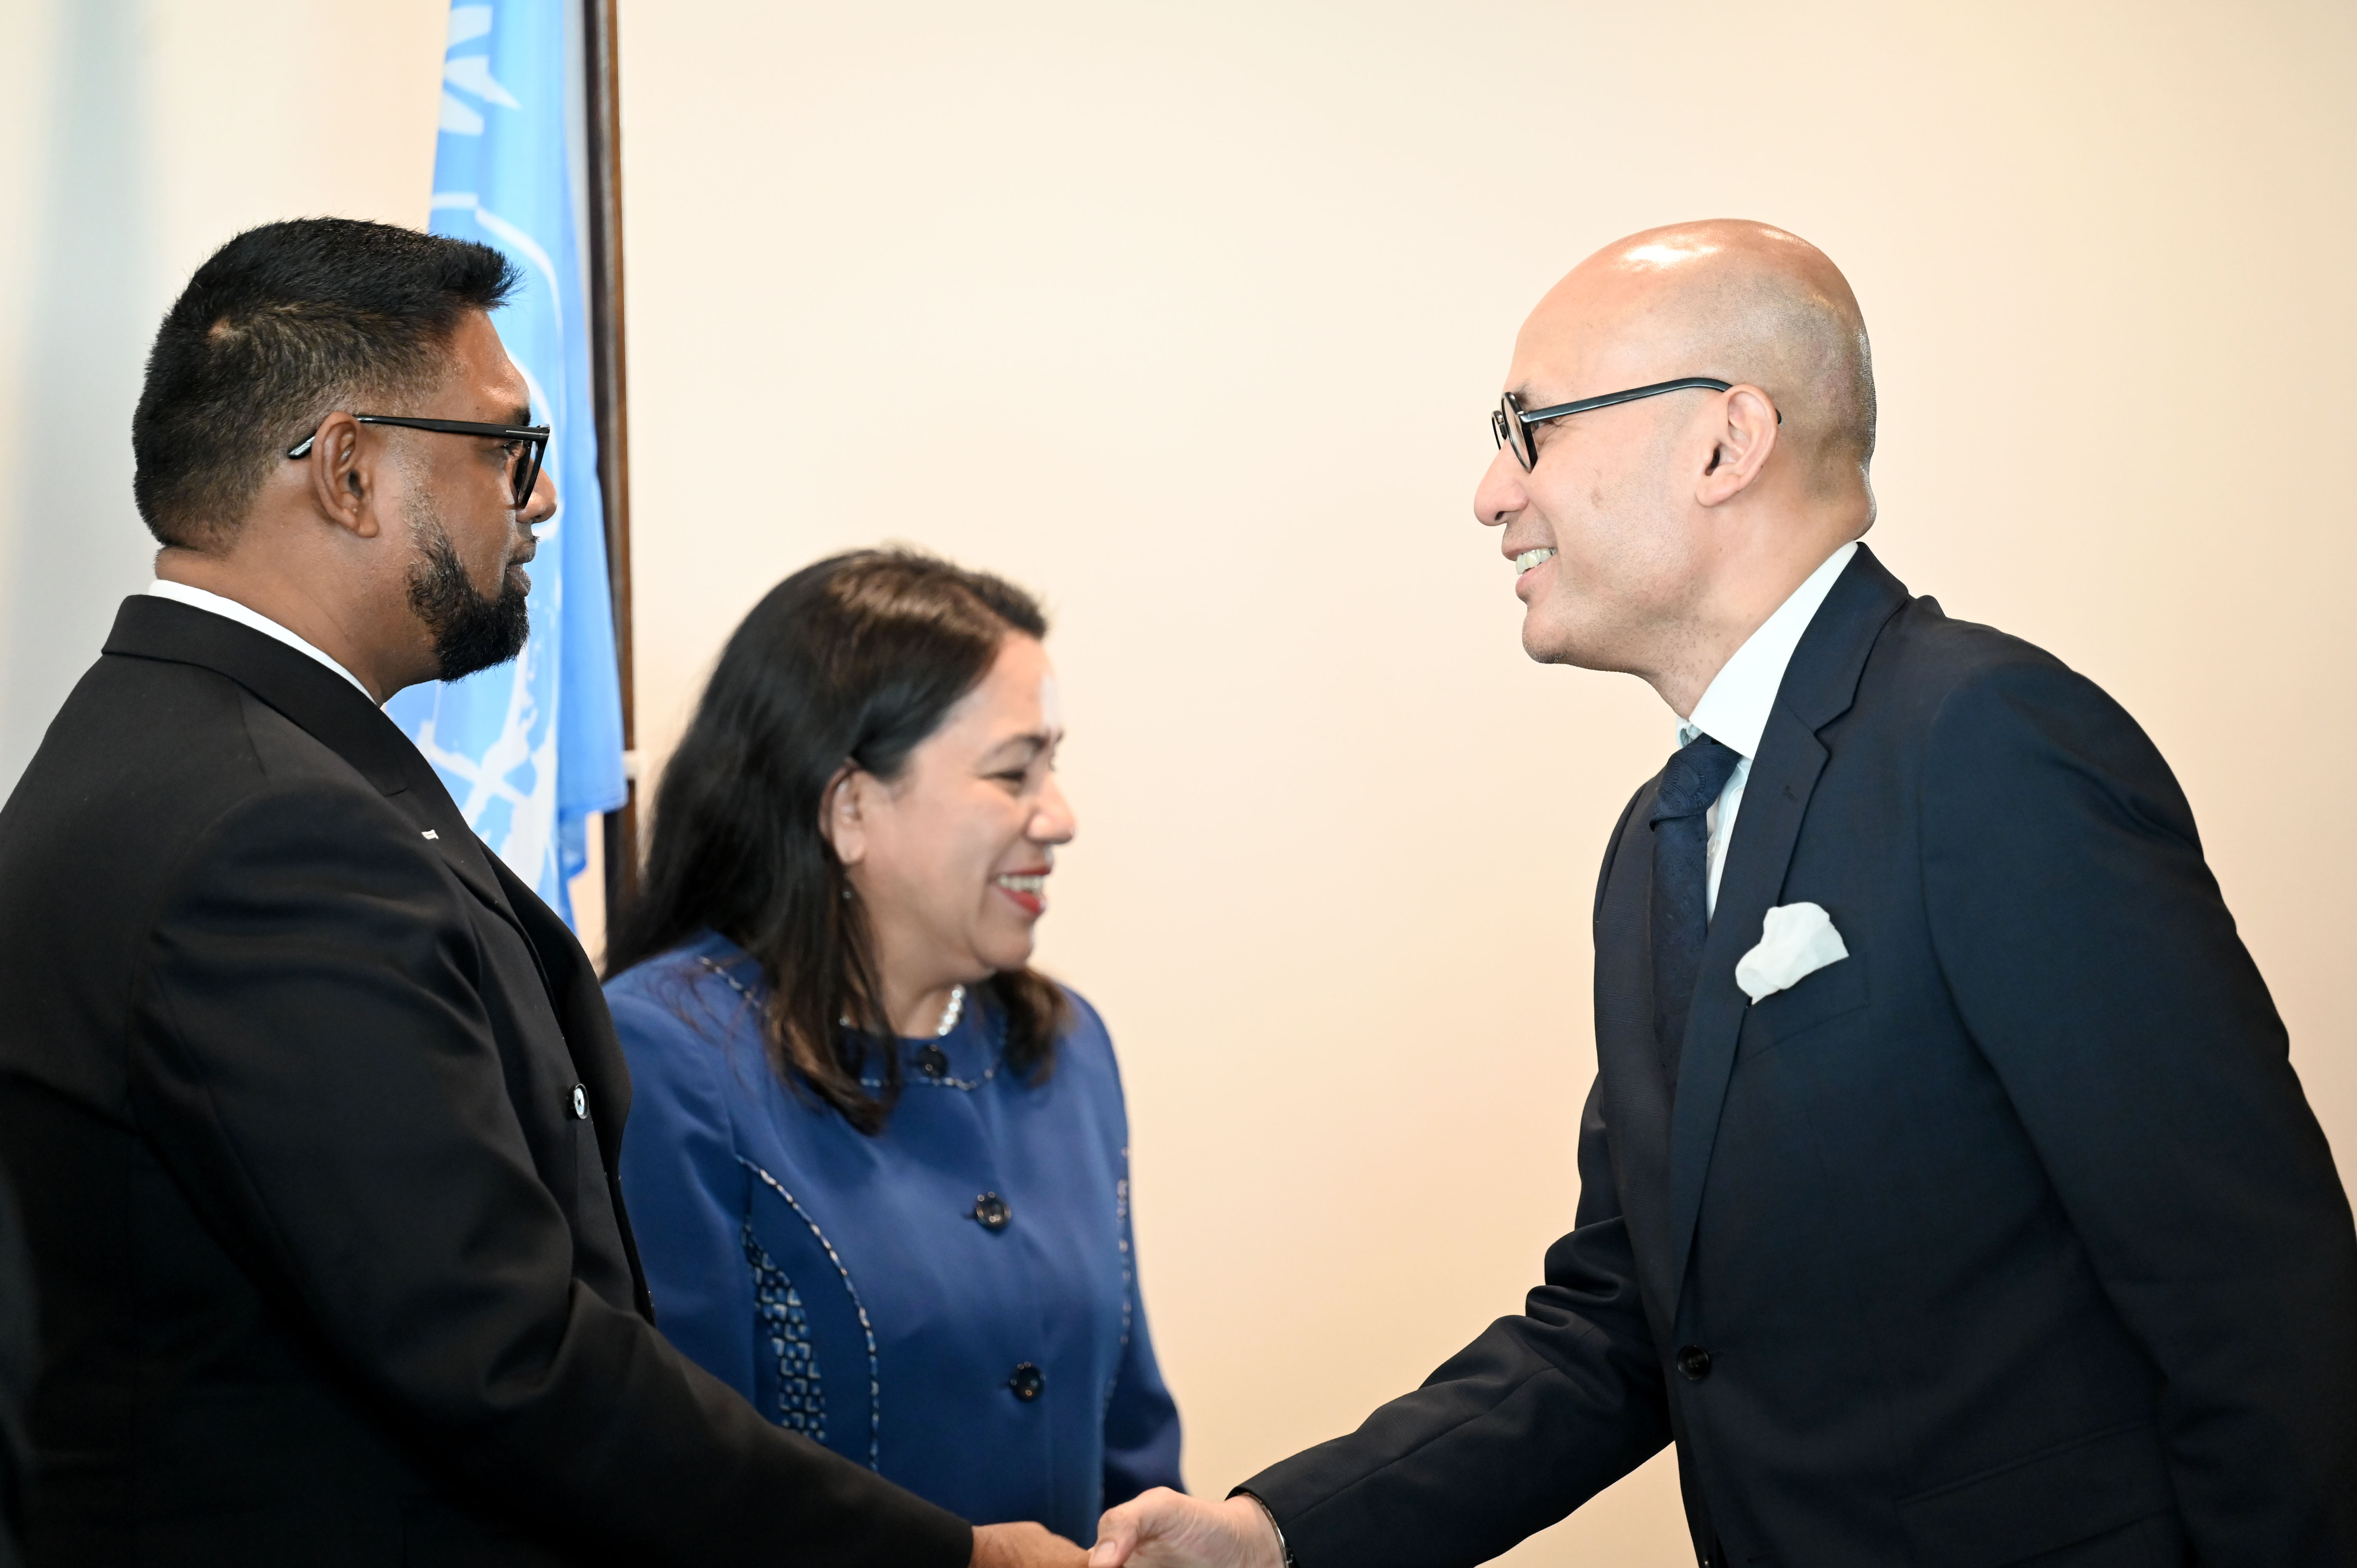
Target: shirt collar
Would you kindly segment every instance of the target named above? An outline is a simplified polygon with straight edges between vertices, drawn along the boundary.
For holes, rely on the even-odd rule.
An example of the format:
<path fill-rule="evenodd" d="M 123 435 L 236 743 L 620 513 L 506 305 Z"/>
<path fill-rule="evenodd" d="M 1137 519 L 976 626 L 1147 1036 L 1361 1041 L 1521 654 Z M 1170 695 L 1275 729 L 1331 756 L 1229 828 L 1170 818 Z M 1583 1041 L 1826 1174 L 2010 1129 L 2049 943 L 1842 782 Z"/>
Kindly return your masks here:
<path fill-rule="evenodd" d="M 334 658 L 277 622 L 233 599 L 182 583 L 158 578 L 147 586 L 146 593 L 224 617 L 261 633 L 315 660 L 361 691 L 373 704 L 377 702 L 362 682 Z"/>
<path fill-rule="evenodd" d="M 1705 732 L 1748 760 L 1755 757 L 1788 665 L 1796 648 L 1821 605 L 1859 547 L 1855 540 L 1835 552 L 1751 634 L 1718 672 L 1676 735 L 1682 747 Z"/>

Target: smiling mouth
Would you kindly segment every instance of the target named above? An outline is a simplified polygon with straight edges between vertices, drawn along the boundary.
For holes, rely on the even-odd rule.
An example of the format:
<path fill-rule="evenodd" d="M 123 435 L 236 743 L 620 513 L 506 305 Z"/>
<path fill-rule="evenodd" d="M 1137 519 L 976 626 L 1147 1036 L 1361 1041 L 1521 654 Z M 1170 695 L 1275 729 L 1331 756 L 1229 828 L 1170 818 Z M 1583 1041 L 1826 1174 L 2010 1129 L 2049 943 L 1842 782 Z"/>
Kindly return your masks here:
<path fill-rule="evenodd" d="M 1044 912 L 1045 907 L 1044 894 L 1047 873 L 1032 874 L 1008 874 L 994 876 L 993 882 L 1028 913 L 1036 916 Z"/>
<path fill-rule="evenodd" d="M 1558 553 L 1553 548 L 1538 548 L 1523 552 L 1515 557 L 1513 563 L 1518 578 L 1555 556 Z"/>

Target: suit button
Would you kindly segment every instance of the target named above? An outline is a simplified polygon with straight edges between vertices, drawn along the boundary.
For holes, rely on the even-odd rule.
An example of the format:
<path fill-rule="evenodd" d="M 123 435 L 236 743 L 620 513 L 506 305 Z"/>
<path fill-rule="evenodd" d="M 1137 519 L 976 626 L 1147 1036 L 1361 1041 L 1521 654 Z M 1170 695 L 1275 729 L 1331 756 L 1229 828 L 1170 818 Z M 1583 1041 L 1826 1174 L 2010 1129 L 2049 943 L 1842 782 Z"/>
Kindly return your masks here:
<path fill-rule="evenodd" d="M 1019 1402 L 1029 1402 L 1038 1399 L 1044 1387 L 1044 1374 L 1034 1363 L 1023 1362 L 1017 1366 L 1007 1382 L 1008 1387 Z"/>
<path fill-rule="evenodd" d="M 949 1063 L 946 1054 L 937 1045 L 928 1044 L 920 1049 L 917 1056 L 917 1064 L 920 1071 L 928 1079 L 940 1079 L 947 1074 Z"/>
<path fill-rule="evenodd" d="M 587 1120 L 588 1116 L 588 1105 L 585 1084 L 576 1083 L 570 1090 L 570 1109 L 572 1116 L 577 1120 Z"/>
<path fill-rule="evenodd" d="M 1011 1209 L 1006 1201 L 994 1192 L 982 1195 L 977 1198 L 971 1215 L 987 1230 L 994 1232 L 1003 1230 L 1011 1219 Z"/>
<path fill-rule="evenodd" d="M 1698 1346 L 1687 1345 L 1680 1348 L 1676 1355 L 1676 1364 L 1683 1374 L 1691 1380 L 1699 1381 L 1708 1378 L 1712 1369 L 1712 1357 L 1706 1349 Z"/>

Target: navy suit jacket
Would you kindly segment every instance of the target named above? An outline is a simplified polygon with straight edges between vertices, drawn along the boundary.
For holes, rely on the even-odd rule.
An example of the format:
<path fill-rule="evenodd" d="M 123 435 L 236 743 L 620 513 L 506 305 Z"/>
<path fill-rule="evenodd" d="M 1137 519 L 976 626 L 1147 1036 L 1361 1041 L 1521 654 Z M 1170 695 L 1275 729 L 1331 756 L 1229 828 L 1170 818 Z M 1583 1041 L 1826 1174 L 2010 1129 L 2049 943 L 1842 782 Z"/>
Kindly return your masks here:
<path fill-rule="evenodd" d="M 2087 1568 L 2357 1563 L 2357 1233 L 2327 1144 L 2288 1063 L 2287 1034 L 2204 863 L 2188 803 L 2152 743 L 2113 701 L 2045 652 L 1913 597 L 1862 547 L 1825 600 L 1789 664 L 1737 819 L 1673 1090 L 1652 1037 L 1650 781 L 1628 805 L 1609 848 L 1595 902 L 1597 1079 L 1582 1120 L 1580 1209 L 1528 1303 L 1358 1430 L 1251 1479 L 1305 1568 L 1476 1563 L 1555 1520 L 1674 1438 L 1696 1554 L 1709 1564 Z M 1733 977 L 1770 908 L 1804 900 L 1827 909 L 1851 955 L 1752 1005 Z"/>

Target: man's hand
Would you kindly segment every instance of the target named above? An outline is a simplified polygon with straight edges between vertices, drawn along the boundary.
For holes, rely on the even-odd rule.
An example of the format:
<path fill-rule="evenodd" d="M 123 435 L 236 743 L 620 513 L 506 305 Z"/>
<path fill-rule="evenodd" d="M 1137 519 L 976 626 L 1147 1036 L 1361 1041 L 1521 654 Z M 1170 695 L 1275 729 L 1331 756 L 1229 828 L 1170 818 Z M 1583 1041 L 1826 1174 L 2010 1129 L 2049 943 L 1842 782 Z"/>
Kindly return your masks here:
<path fill-rule="evenodd" d="M 969 1568 L 1082 1568 L 1090 1560 L 1079 1546 L 1034 1522 L 976 1526 L 974 1531 L 974 1546 Z"/>
<path fill-rule="evenodd" d="M 1088 1557 L 1089 1568 L 1284 1568 L 1279 1535 L 1268 1513 L 1250 1496 L 1236 1496 L 1217 1503 L 1203 1501 L 1158 1487 L 1103 1515 L 1097 1542 Z"/>

